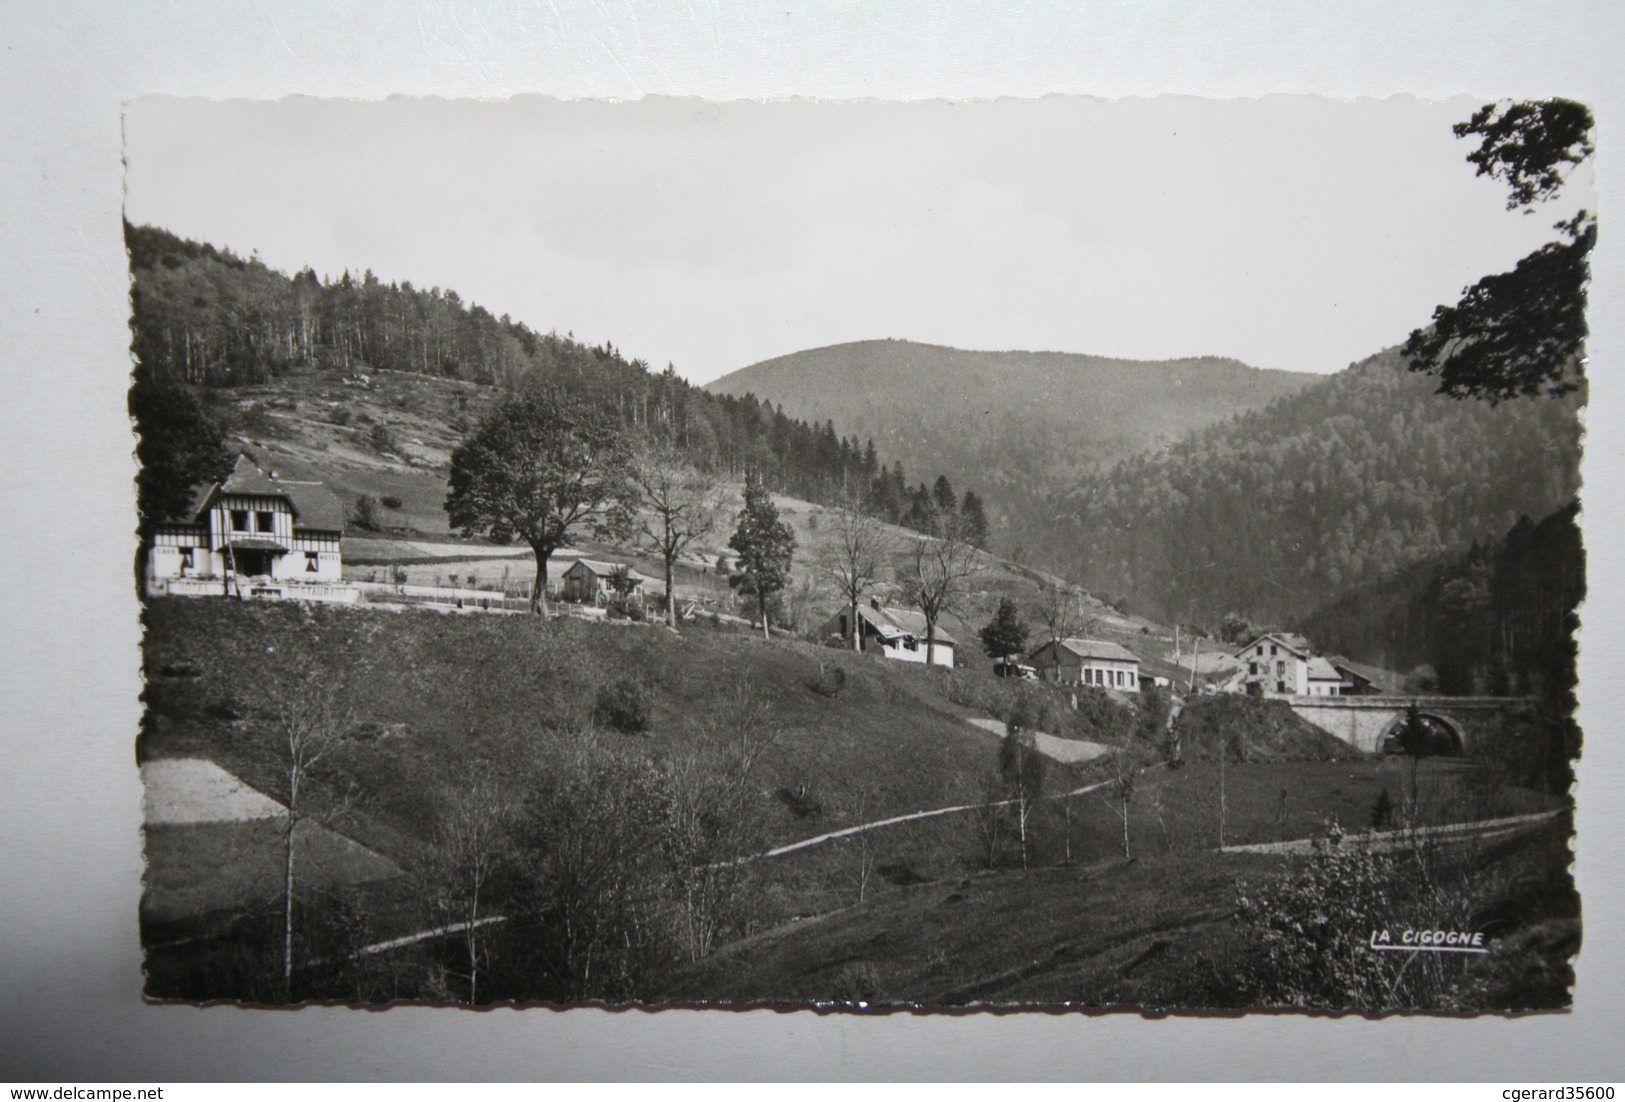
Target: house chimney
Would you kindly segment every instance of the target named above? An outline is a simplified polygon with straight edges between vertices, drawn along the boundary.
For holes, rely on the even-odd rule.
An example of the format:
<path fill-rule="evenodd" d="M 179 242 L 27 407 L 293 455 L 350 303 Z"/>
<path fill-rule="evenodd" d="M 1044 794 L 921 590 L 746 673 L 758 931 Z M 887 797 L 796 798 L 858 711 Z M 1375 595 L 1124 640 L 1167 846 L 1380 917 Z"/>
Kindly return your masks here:
<path fill-rule="evenodd" d="M 870 602 L 871 608 L 876 611 L 881 611 L 881 606 L 878 597 L 872 596 Z"/>

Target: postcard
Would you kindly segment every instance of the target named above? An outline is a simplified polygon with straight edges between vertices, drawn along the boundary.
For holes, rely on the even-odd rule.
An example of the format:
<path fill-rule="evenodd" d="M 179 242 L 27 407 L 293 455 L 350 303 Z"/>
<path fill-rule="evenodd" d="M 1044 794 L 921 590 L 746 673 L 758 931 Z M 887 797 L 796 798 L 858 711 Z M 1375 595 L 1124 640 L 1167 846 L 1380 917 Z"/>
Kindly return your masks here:
<path fill-rule="evenodd" d="M 1587 575 L 1579 524 L 1588 257 L 1596 232 L 1591 110 L 1573 101 L 1051 98 L 968 102 L 137 99 L 125 114 L 126 209 L 140 530 L 129 549 L 143 620 L 144 887 L 138 916 L 149 999 L 186 1002 L 807 1008 L 819 1011 L 1027 1009 L 1497 1013 L 1570 1007 L 1582 911 L 1572 874 L 1576 627 Z"/>

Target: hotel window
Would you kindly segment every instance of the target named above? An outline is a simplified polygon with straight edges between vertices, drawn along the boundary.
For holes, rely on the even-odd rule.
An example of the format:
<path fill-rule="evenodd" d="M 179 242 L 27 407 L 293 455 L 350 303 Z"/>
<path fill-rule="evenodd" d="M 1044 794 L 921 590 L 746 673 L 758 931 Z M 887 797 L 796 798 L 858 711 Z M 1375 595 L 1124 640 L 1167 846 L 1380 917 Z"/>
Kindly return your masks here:
<path fill-rule="evenodd" d="M 1278 676 L 1284 676 L 1285 666 L 1284 661 L 1278 661 L 1276 664 L 1276 672 Z"/>
<path fill-rule="evenodd" d="M 274 516 L 272 512 L 268 511 L 258 511 L 256 514 L 256 531 L 263 533 L 270 533 L 274 531 Z"/>
<path fill-rule="evenodd" d="M 319 552 L 306 552 L 306 572 L 319 572 Z"/>
<path fill-rule="evenodd" d="M 248 531 L 249 519 L 249 514 L 247 510 L 232 510 L 230 513 L 231 529 L 235 532 L 244 532 Z"/>

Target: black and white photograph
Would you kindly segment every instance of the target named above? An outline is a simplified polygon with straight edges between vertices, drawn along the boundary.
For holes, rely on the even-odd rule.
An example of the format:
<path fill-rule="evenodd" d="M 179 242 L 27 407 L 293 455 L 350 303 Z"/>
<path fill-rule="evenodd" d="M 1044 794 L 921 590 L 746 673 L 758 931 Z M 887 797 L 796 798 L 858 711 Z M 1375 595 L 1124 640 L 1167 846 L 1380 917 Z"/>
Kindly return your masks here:
<path fill-rule="evenodd" d="M 135 98 L 123 113 L 137 531 L 128 553 L 141 616 L 142 711 L 133 749 L 144 792 L 139 928 L 146 998 L 178 1003 L 779 1008 L 827 1012 L 1013 1010 L 1504 1014 L 1571 1007 L 1583 911 L 1573 874 L 1578 629 L 1587 580 L 1581 485 L 1589 255 L 1597 233 L 1593 111 L 1570 98 L 1054 97 L 961 101 Z"/>

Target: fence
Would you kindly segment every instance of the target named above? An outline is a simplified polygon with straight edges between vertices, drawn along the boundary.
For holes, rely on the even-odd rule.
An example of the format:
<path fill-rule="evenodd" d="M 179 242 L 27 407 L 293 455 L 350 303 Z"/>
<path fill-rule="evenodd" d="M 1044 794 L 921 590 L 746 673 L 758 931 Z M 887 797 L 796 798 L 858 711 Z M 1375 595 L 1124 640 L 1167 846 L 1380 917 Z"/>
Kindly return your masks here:
<path fill-rule="evenodd" d="M 185 577 L 164 579 L 149 579 L 148 594 L 152 596 L 165 595 L 191 597 L 241 597 L 246 599 L 299 600 L 344 603 L 355 603 L 361 595 L 357 586 L 349 584 L 299 582 L 295 581 L 252 581 L 246 578 L 235 579 Z"/>
<path fill-rule="evenodd" d="M 358 590 L 364 600 L 380 603 L 416 604 L 485 611 L 529 611 L 529 586 L 505 591 L 493 590 L 370 582 L 349 583 Z"/>

